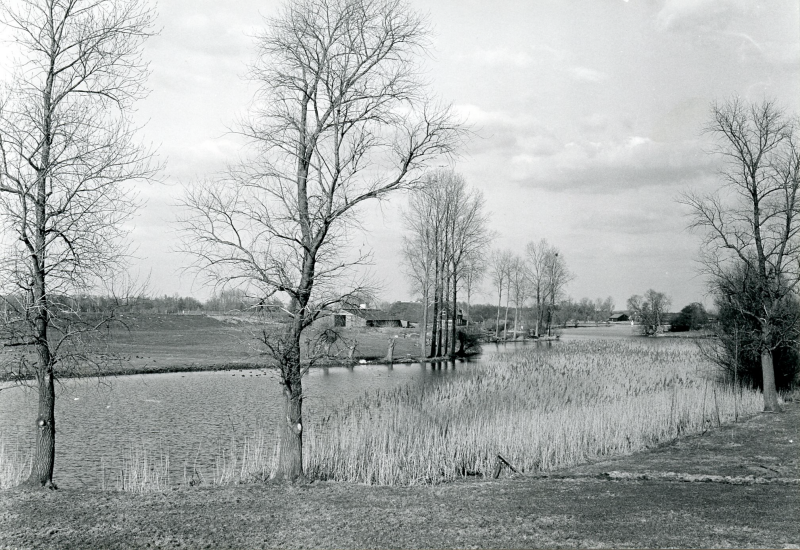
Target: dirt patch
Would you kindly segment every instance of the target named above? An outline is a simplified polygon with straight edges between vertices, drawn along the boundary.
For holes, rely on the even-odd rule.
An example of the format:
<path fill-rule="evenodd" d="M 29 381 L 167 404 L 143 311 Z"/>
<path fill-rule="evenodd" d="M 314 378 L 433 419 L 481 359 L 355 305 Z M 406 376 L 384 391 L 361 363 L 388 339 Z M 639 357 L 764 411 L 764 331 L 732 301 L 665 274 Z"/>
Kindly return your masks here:
<path fill-rule="evenodd" d="M 797 477 L 799 406 L 789 403 L 782 414 L 762 414 L 735 425 L 684 439 L 651 451 L 567 470 L 550 477 L 520 477 L 467 481 L 436 486 L 402 487 L 374 487 L 326 482 L 299 486 L 264 484 L 215 488 L 185 488 L 162 494 L 139 495 L 71 490 L 27 492 L 9 491 L 0 494 L 0 548 L 173 548 L 513 548 L 558 547 L 750 547 L 795 548 L 800 538 L 800 486 L 778 480 Z M 753 483 L 725 482 L 731 475 L 751 476 Z M 759 466 L 767 466 L 762 475 L 750 474 Z M 687 474 L 669 477 L 668 472 Z"/>

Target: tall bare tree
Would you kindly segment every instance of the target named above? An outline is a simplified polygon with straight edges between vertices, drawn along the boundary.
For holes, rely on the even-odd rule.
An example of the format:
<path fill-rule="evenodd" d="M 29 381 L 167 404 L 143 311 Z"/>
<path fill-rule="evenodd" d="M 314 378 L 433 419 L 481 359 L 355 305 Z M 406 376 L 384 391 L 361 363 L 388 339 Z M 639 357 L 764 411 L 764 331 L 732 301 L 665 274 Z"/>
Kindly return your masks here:
<path fill-rule="evenodd" d="M 553 311 L 567 284 L 574 279 L 574 275 L 568 270 L 565 260 L 556 247 L 549 244 L 544 238 L 537 242 L 531 242 L 527 244 L 526 251 L 528 270 L 530 278 L 531 294 L 535 301 L 536 315 L 536 325 L 535 330 L 537 338 L 545 326 L 549 336 L 551 330 Z"/>
<path fill-rule="evenodd" d="M 438 279 L 437 274 L 440 266 L 438 262 L 438 239 L 443 221 L 437 212 L 437 202 L 432 195 L 437 189 L 431 185 L 432 174 L 428 173 L 426 185 L 416 192 L 411 194 L 408 210 L 403 213 L 407 232 L 403 237 L 403 252 L 406 274 L 410 281 L 415 292 L 420 292 L 422 307 L 420 329 L 420 357 L 427 357 L 427 330 L 431 291 L 435 289 L 435 283 Z"/>
<path fill-rule="evenodd" d="M 484 250 L 482 252 L 468 256 L 464 265 L 463 289 L 466 293 L 466 319 L 470 319 L 471 298 L 473 293 L 481 284 L 488 268 L 488 261 Z"/>
<path fill-rule="evenodd" d="M 525 306 L 524 305 L 529 296 L 530 286 L 530 276 L 528 266 L 524 259 L 518 256 L 514 256 L 511 263 L 509 271 L 509 295 L 515 307 L 514 318 L 514 328 L 515 334 L 518 329 L 520 308 Z"/>
<path fill-rule="evenodd" d="M 372 199 L 381 199 L 398 190 L 415 187 L 421 180 L 424 163 L 435 156 L 452 153 L 461 133 L 448 108 L 436 108 L 424 95 L 414 61 L 426 44 L 427 30 L 422 18 L 401 0 L 301 0 L 286 3 L 258 40 L 258 57 L 251 71 L 260 91 L 242 130 L 252 146 L 253 156 L 218 178 L 189 190 L 186 198 L 185 245 L 197 258 L 196 266 L 215 283 L 248 285 L 252 292 L 267 297 L 279 292 L 289 296 L 288 321 L 281 335 L 267 335 L 263 338 L 280 370 L 285 402 L 277 476 L 293 480 L 303 476 L 301 335 L 326 308 L 341 302 L 359 285 L 351 271 L 364 257 L 345 248 L 353 228 L 359 226 L 355 208 Z"/>
<path fill-rule="evenodd" d="M 451 284 L 451 317 L 452 321 L 449 353 L 450 357 L 455 356 L 457 335 L 458 291 L 474 268 L 476 260 L 486 249 L 493 237 L 488 228 L 488 218 L 482 193 L 474 188 L 468 188 L 462 177 L 456 175 L 450 181 L 448 193 L 451 202 L 449 231 L 450 235 L 450 249 L 448 253 Z"/>
<path fill-rule="evenodd" d="M 508 288 L 510 277 L 510 270 L 513 259 L 513 254 L 507 250 L 493 250 L 489 257 L 489 272 L 492 282 L 498 293 L 498 302 L 496 318 L 496 325 L 495 338 L 499 340 L 500 312 L 502 303 L 503 291 Z"/>
<path fill-rule="evenodd" d="M 414 193 L 405 216 L 408 233 L 405 238 L 405 256 L 407 268 L 413 280 L 424 296 L 423 305 L 427 310 L 427 290 L 430 285 L 434 295 L 434 308 L 431 349 L 432 357 L 444 354 L 454 355 L 457 338 L 457 309 L 458 289 L 462 288 L 469 273 L 475 270 L 476 260 L 492 237 L 487 228 L 488 221 L 481 193 L 468 187 L 462 177 L 451 170 L 438 170 L 427 175 L 425 186 Z M 428 327 L 424 322 L 420 333 L 426 333 Z M 449 333 L 442 333 L 444 326 L 449 326 Z M 440 309 L 444 309 L 444 315 L 440 315 Z"/>
<path fill-rule="evenodd" d="M 721 173 L 721 186 L 719 192 L 703 195 L 689 192 L 682 199 L 693 211 L 692 227 L 706 233 L 700 257 L 713 285 L 720 289 L 736 289 L 738 280 L 752 279 L 755 285 L 757 300 L 739 300 L 736 292 L 726 292 L 737 310 L 757 323 L 763 382 L 764 408 L 768 411 L 779 411 L 772 352 L 780 342 L 775 336 L 786 301 L 796 292 L 800 281 L 800 203 L 798 195 L 800 184 L 800 150 L 798 146 L 798 121 L 771 101 L 749 104 L 737 98 L 712 106 L 712 120 L 707 130 L 717 139 L 716 153 L 724 159 L 725 167 Z"/>
<path fill-rule="evenodd" d="M 0 99 L 0 209 L 5 231 L 14 236 L 2 266 L 2 282 L 13 316 L 7 319 L 5 344 L 35 350 L 20 356 L 20 367 L 31 369 L 37 384 L 39 401 L 33 466 L 28 484 L 52 488 L 55 457 L 54 380 L 67 361 L 69 344 L 94 327 L 79 322 L 57 297 L 85 291 L 117 269 L 124 255 L 124 223 L 136 206 L 128 187 L 130 181 L 151 179 L 156 171 L 151 151 L 137 143 L 129 112 L 134 101 L 145 94 L 144 84 L 148 71 L 141 55 L 143 41 L 151 34 L 155 13 L 145 2 L 136 0 L 21 0 L 0 3 L 0 19 L 15 40 L 10 48 L 19 62 Z"/>

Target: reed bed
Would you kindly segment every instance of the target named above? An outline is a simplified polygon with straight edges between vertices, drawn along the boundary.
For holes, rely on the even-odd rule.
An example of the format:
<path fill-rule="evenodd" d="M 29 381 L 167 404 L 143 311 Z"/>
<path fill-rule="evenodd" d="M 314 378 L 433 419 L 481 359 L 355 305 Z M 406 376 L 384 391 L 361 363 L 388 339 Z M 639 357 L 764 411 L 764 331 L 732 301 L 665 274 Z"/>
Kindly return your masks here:
<path fill-rule="evenodd" d="M 269 452 L 268 438 L 263 430 L 250 437 L 245 437 L 240 446 L 235 437 L 232 437 L 229 446 L 225 448 L 220 447 L 214 459 L 215 470 L 212 481 L 213 485 L 224 485 L 234 483 L 242 483 L 268 480 L 274 470 L 275 459 L 274 452 Z"/>
<path fill-rule="evenodd" d="M 125 491 L 139 493 L 168 491 L 171 487 L 169 452 L 162 449 L 156 450 L 151 449 L 143 444 L 131 444 L 124 451 L 121 458 L 107 463 L 105 459 L 101 459 L 102 489 Z"/>
<path fill-rule="evenodd" d="M 4 437 L 0 436 L 0 489 L 7 489 L 19 485 L 27 479 L 30 474 L 32 465 L 32 461 L 30 453 L 23 452 L 16 446 L 12 449 L 6 442 Z"/>
<path fill-rule="evenodd" d="M 760 411 L 763 405 L 759 392 L 722 385 L 715 380 L 711 366 L 705 362 L 692 342 L 675 341 L 659 343 L 609 340 L 567 342 L 548 349 L 532 349 L 499 356 L 474 373 L 433 386 L 382 392 L 364 397 L 311 424 L 305 435 L 305 468 L 309 477 L 383 485 L 436 483 L 474 475 L 490 476 L 499 453 L 521 472 L 551 471 L 598 458 L 627 454 L 673 439 L 678 435 L 696 433 Z"/>

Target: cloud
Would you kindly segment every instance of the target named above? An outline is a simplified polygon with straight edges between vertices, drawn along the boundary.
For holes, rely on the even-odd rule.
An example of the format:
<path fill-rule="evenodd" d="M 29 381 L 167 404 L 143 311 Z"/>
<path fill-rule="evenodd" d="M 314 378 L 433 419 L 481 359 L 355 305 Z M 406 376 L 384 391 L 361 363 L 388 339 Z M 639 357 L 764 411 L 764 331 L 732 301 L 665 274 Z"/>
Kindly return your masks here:
<path fill-rule="evenodd" d="M 552 155 L 563 146 L 554 133 L 536 118 L 524 113 L 511 113 L 504 111 L 487 111 L 476 105 L 462 104 L 455 107 L 456 112 L 471 125 L 476 135 L 469 148 L 469 154 L 480 155 L 500 154 L 510 156 L 522 153 L 536 157 Z"/>
<path fill-rule="evenodd" d="M 464 56 L 476 63 L 486 66 L 499 66 L 497 67 L 511 66 L 520 68 L 532 65 L 534 61 L 534 57 L 529 53 L 525 51 L 513 50 L 506 48 L 494 48 L 492 49 L 478 49 L 471 53 Z"/>
<path fill-rule="evenodd" d="M 657 16 L 657 22 L 662 29 L 672 31 L 720 30 L 725 29 L 734 18 L 745 11 L 745 4 L 743 0 L 667 0 L 664 6 Z"/>
<path fill-rule="evenodd" d="M 559 151 L 549 157 L 546 162 L 529 155 L 520 154 L 511 158 L 511 177 L 522 186 L 539 188 L 554 191 L 577 191 L 589 193 L 617 193 L 626 190 L 657 186 L 681 187 L 697 181 L 713 171 L 714 160 L 704 155 L 701 145 L 694 140 L 682 142 L 657 142 L 642 136 L 630 136 L 622 140 L 607 142 L 586 140 L 569 142 Z"/>
<path fill-rule="evenodd" d="M 580 82 L 598 83 L 607 79 L 608 75 L 600 71 L 589 68 L 579 66 L 568 69 L 568 73 L 572 76 L 572 78 Z"/>

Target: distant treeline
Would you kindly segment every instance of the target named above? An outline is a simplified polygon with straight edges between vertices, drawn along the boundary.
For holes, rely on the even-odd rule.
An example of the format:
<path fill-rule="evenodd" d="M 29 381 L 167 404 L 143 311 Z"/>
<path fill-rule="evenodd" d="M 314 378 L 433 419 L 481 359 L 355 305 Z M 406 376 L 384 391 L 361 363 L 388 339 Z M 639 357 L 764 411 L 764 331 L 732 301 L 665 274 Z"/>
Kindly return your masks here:
<path fill-rule="evenodd" d="M 278 299 L 267 300 L 255 298 L 238 289 L 225 289 L 204 302 L 192 297 L 185 297 L 177 295 L 120 297 L 87 295 L 69 296 L 50 296 L 50 305 L 63 311 L 71 311 L 77 313 L 100 313 L 112 311 L 132 313 L 171 314 L 194 314 L 212 312 L 248 312 L 279 310 L 283 305 Z M 0 313 L 4 310 L 8 313 L 9 308 L 19 309 L 20 306 L 24 307 L 25 300 L 23 296 L 1 296 L 4 305 L 0 305 Z"/>

